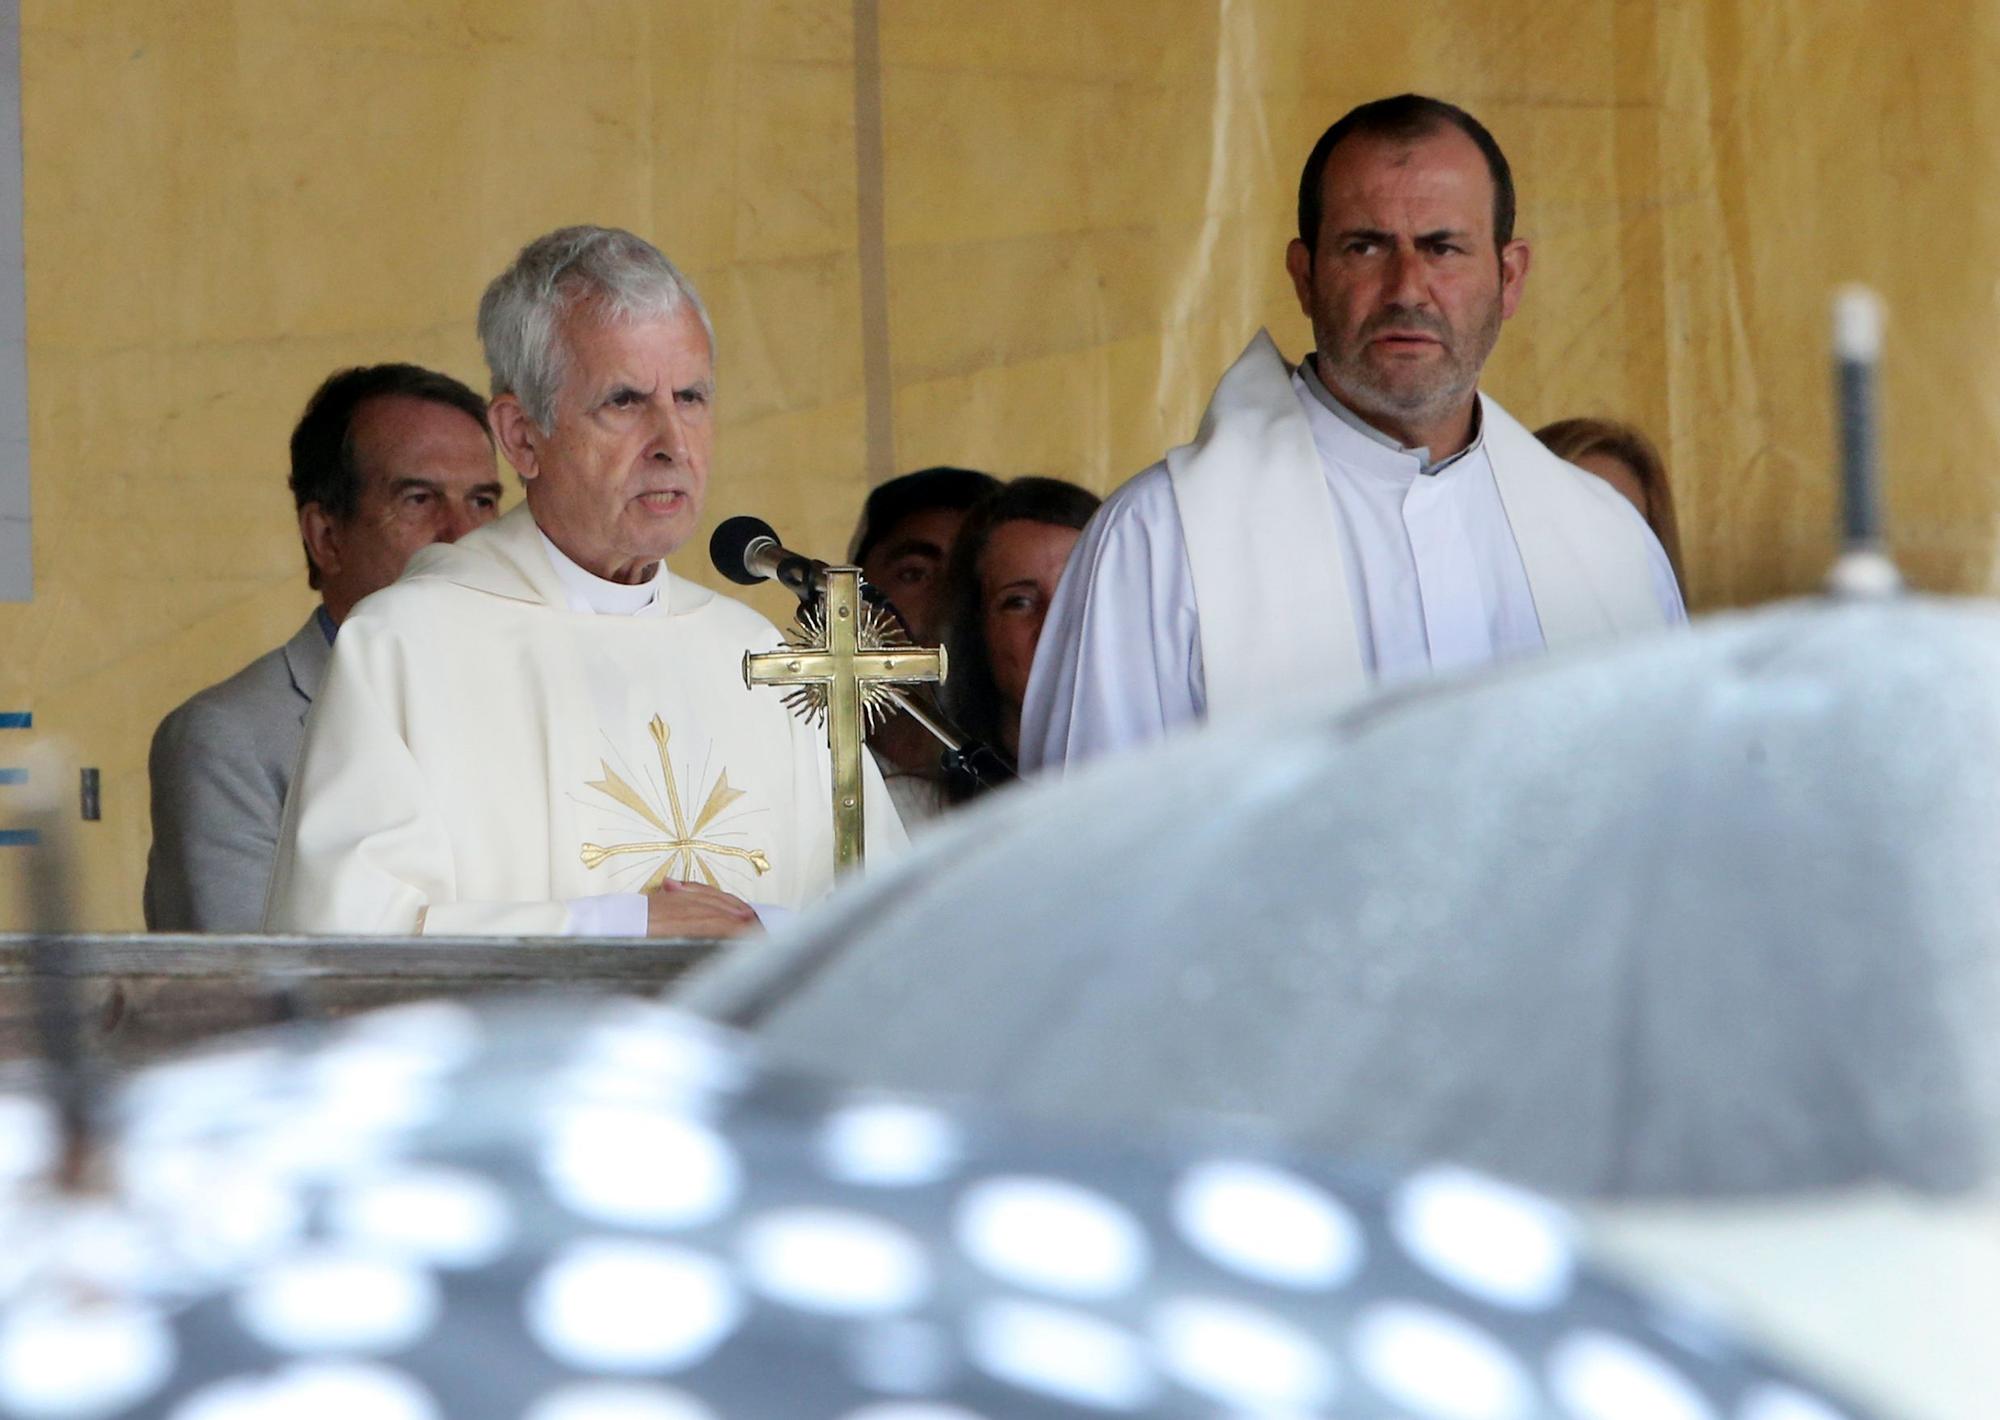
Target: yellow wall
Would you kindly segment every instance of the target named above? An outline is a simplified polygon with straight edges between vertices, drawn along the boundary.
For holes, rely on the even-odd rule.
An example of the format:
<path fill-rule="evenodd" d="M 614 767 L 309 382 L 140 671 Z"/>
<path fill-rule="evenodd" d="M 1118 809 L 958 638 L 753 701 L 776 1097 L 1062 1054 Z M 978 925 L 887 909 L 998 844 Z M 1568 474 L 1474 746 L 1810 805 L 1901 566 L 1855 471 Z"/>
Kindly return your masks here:
<path fill-rule="evenodd" d="M 583 219 L 636 228 L 685 265 L 719 327 L 723 424 L 710 517 L 756 510 L 809 549 L 839 550 L 871 473 L 941 461 L 1065 475 L 1104 489 L 1188 434 L 1217 373 L 1261 323 L 1294 355 L 1307 340 L 1279 266 L 1300 162 L 1317 131 L 1355 101 L 1413 87 L 1462 101 L 1491 125 L 1514 160 L 1535 261 L 1526 303 L 1489 368 L 1488 387 L 1529 423 L 1584 411 L 1625 415 L 1661 438 L 1677 483 L 1694 601 L 1709 608 L 1809 589 L 1832 551 L 1824 297 L 1839 279 L 1874 281 L 1893 305 L 1886 437 L 1897 548 L 1921 586 L 1983 593 L 1994 583 L 2000 223 L 1995 7 L 1981 1 L 1417 0 L 762 0 L 22 0 L 28 332 L 38 600 L 0 608 L 0 709 L 27 708 L 70 762 L 103 769 L 105 820 L 78 833 L 85 924 L 135 928 L 146 841 L 145 745 L 163 712 L 286 637 L 309 608 L 284 484 L 286 435 L 307 393 L 334 366 L 398 357 L 482 380 L 470 319 L 480 290 L 525 238 Z M 860 273 L 871 211 L 885 236 L 886 298 L 871 309 Z M 854 122 L 879 63 L 880 177 Z M 856 18 L 878 43 L 857 67 Z"/>

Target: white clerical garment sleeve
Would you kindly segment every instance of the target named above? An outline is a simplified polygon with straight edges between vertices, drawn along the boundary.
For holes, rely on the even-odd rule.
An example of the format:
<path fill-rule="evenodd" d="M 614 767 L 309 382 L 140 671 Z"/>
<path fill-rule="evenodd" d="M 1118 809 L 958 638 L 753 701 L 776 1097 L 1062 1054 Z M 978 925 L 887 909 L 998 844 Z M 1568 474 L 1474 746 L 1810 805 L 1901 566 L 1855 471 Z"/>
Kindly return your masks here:
<path fill-rule="evenodd" d="M 608 938 L 642 938 L 649 934 L 650 898 L 641 893 L 611 893 L 595 897 L 573 898 L 566 902 L 568 917 L 565 932 L 566 936 Z M 751 903 L 760 925 L 767 932 L 780 930 L 791 923 L 797 915 L 793 910 L 775 905 Z"/>
<path fill-rule="evenodd" d="M 308 724 L 307 738 L 290 793 L 267 903 L 266 929 L 287 932 L 340 931 L 361 934 L 398 934 L 559 936 L 568 932 L 568 907 L 555 900 L 458 901 L 452 839 L 393 707 L 402 700 L 400 657 L 364 653 L 382 646 L 349 636 L 339 642 Z"/>
<path fill-rule="evenodd" d="M 1155 740 L 1172 729 L 1199 721 L 1205 710 L 1195 603 L 1171 485 L 1164 464 L 1146 470 L 1114 492 L 1087 526 L 1070 557 L 1043 626 L 1024 703 L 1020 739 L 1020 766 L 1024 774 Z"/>
<path fill-rule="evenodd" d="M 651 904 L 644 893 L 618 892 L 591 897 L 570 898 L 566 902 L 567 918 L 564 932 L 565 936 L 609 938 L 635 938 L 647 936 Z"/>

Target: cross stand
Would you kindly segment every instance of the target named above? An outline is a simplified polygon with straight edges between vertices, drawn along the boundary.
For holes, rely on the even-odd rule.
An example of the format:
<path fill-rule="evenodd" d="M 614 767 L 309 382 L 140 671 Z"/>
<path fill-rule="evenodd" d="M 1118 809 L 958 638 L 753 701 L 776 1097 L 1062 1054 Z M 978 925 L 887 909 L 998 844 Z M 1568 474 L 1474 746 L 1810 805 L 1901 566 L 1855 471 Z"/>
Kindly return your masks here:
<path fill-rule="evenodd" d="M 785 701 L 802 719 L 825 721 L 832 766 L 832 802 L 836 873 L 860 864 L 865 856 L 865 811 L 863 791 L 863 743 L 874 725 L 902 706 L 895 686 L 942 682 L 947 672 L 944 650 L 911 645 L 893 612 L 862 599 L 859 568 L 831 567 L 825 571 L 824 594 L 815 602 L 802 604 L 795 627 L 786 632 L 786 648 L 774 652 L 745 652 L 743 670 L 746 685 L 793 686 Z"/>

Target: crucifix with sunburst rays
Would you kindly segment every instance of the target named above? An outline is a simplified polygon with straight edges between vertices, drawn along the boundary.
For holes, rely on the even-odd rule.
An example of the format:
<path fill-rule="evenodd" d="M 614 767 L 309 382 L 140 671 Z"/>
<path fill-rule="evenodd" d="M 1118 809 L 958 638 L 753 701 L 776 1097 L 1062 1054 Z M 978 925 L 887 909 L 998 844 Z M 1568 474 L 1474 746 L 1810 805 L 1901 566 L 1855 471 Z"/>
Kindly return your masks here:
<path fill-rule="evenodd" d="M 643 891 L 652 892 L 670 879 L 693 882 L 697 877 L 711 886 L 721 886 L 711 866 L 712 858 L 745 862 L 760 877 L 771 869 L 764 851 L 747 849 L 702 838 L 721 814 L 745 794 L 728 783 L 726 768 L 720 773 L 691 824 L 686 817 L 669 751 L 671 730 L 657 714 L 647 726 L 657 750 L 665 788 L 666 812 L 663 816 L 641 792 L 602 760 L 603 778 L 586 786 L 601 792 L 659 830 L 663 839 L 607 845 L 584 843 L 580 852 L 585 869 L 594 869 L 616 857 L 660 855 L 660 863 L 645 882 Z"/>
<path fill-rule="evenodd" d="M 893 612 L 860 596 L 860 569 L 851 566 L 827 568 L 822 596 L 801 606 L 795 626 L 785 632 L 786 648 L 771 653 L 745 653 L 743 668 L 746 685 L 792 686 L 784 701 L 804 720 L 825 723 L 832 765 L 832 796 L 836 872 L 858 865 L 864 857 L 863 741 L 873 728 L 901 705 L 896 686 L 942 682 L 947 674 L 944 649 L 913 646 Z"/>

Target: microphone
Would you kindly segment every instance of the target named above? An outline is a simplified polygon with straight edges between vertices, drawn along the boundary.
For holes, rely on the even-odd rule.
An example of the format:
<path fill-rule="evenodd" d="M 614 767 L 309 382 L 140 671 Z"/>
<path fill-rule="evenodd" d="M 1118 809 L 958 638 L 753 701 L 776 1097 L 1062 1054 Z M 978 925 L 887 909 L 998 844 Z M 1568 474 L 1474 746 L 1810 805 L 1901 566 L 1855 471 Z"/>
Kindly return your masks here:
<path fill-rule="evenodd" d="M 765 580 L 776 580 L 804 601 L 812 601 L 823 593 L 828 563 L 785 549 L 772 526 L 755 516 L 742 515 L 729 518 L 717 527 L 711 539 L 710 554 L 714 567 L 730 580 L 743 585 L 752 585 Z"/>

